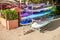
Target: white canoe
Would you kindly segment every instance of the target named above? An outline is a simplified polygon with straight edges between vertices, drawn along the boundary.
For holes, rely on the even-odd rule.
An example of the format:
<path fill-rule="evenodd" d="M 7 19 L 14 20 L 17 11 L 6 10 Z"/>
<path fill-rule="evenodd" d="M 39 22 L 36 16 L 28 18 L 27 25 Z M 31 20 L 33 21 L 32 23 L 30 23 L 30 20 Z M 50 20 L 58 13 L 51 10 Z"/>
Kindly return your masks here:
<path fill-rule="evenodd" d="M 50 18 L 45 19 L 47 20 L 35 22 L 30 26 L 33 28 L 39 29 L 40 28 L 45 26 L 50 23 L 53 19 L 54 17 Z"/>

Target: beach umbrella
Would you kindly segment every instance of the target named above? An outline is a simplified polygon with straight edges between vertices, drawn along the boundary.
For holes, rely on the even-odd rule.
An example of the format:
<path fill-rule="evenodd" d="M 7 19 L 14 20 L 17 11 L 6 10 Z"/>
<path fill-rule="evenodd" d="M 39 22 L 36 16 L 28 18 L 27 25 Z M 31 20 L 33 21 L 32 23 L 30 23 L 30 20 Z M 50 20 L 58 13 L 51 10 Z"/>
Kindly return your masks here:
<path fill-rule="evenodd" d="M 1 12 L 2 10 L 2 8 L 11 8 L 11 5 L 12 7 L 15 3 L 16 4 L 18 3 L 13 0 L 0 0 L 1 5 L 2 3 L 1 8 Z M 4 5 L 4 6 L 3 7 L 3 5 Z M 6 5 L 7 5 L 7 6 L 6 7 Z"/>
<path fill-rule="evenodd" d="M 5 4 L 11 4 L 18 3 L 16 1 L 12 0 L 2 0 L 4 1 L 0 1 L 0 3 L 5 3 L 3 4 L 7 3 Z"/>

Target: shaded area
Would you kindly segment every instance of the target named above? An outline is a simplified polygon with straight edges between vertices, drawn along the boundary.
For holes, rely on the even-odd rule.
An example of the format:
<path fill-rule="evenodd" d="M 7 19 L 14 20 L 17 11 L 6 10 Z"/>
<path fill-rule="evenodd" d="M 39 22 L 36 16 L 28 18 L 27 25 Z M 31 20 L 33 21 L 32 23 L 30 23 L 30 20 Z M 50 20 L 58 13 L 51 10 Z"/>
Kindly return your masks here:
<path fill-rule="evenodd" d="M 56 29 L 60 26 L 60 19 L 57 18 L 57 20 L 54 20 L 49 24 L 42 28 L 41 28 L 40 32 L 48 31 L 52 31 Z"/>

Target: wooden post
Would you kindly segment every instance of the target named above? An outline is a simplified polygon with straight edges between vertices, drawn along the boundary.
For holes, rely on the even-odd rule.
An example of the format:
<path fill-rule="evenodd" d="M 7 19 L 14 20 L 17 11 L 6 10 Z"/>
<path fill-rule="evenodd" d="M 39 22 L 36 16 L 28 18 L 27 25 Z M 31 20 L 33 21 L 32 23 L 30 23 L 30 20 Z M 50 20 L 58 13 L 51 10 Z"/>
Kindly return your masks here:
<path fill-rule="evenodd" d="M 19 22 L 19 26 L 22 26 L 20 25 L 21 19 L 21 15 L 20 17 L 21 11 L 19 14 L 18 12 Z M 20 3 L 19 6 L 20 4 L 20 9 L 21 7 L 21 0 L 19 1 Z"/>
<path fill-rule="evenodd" d="M 18 28 L 20 25 L 20 13 L 18 11 Z"/>

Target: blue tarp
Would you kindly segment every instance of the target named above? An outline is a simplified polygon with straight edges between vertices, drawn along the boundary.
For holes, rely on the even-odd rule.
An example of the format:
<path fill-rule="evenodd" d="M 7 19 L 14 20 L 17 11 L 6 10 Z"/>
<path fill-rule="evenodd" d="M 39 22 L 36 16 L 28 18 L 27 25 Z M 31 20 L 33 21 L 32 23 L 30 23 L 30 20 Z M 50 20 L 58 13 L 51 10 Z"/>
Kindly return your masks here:
<path fill-rule="evenodd" d="M 27 25 L 31 23 L 33 21 L 30 19 L 28 20 L 22 20 L 20 23 L 20 25 Z"/>
<path fill-rule="evenodd" d="M 31 16 L 24 17 L 21 19 L 30 19 L 40 17 L 51 13 L 52 11 L 52 9 L 45 12 L 41 12 L 36 14 L 29 15 Z"/>

